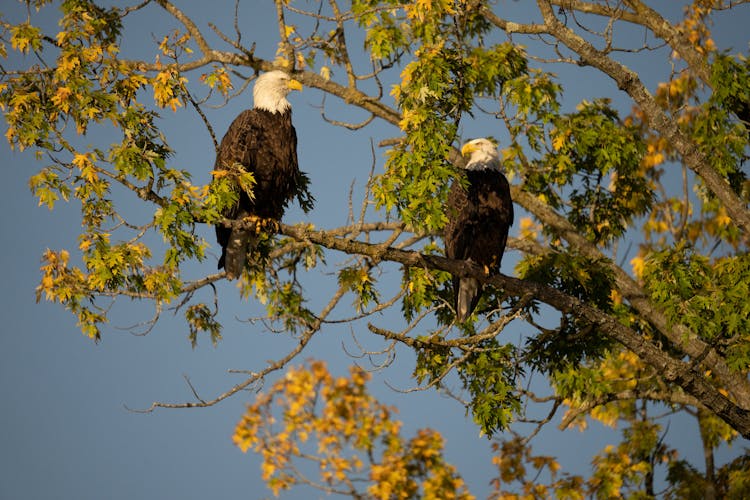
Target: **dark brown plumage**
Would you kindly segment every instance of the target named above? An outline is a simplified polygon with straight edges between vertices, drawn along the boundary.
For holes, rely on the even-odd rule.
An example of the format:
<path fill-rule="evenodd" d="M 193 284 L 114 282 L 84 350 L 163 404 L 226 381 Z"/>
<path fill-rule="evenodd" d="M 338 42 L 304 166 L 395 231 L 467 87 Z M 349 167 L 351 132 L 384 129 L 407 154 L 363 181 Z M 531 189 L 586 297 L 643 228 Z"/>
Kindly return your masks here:
<path fill-rule="evenodd" d="M 448 258 L 468 260 L 483 267 L 488 274 L 499 272 L 502 257 L 506 244 L 509 229 L 513 222 L 513 208 L 508 181 L 500 170 L 500 163 L 495 145 L 487 139 L 476 139 L 466 143 L 462 149 L 462 155 L 472 154 L 464 168 L 469 185 L 465 188 L 456 180 L 449 190 L 447 209 L 448 223 L 444 230 L 445 253 Z M 475 309 L 482 292 L 482 284 L 475 278 L 464 278 L 454 277 L 453 282 L 456 316 L 459 322 L 465 321 Z"/>
<path fill-rule="evenodd" d="M 299 172 L 297 153 L 297 135 L 292 123 L 290 106 L 285 97 L 292 89 L 301 89 L 301 84 L 281 71 L 272 71 L 259 77 L 254 88 L 254 108 L 240 113 L 230 126 L 222 140 L 218 150 L 215 165 L 216 170 L 232 169 L 241 166 L 245 171 L 253 173 L 256 182 L 251 196 L 242 190 L 237 204 L 227 209 L 223 214 L 228 219 L 242 219 L 249 216 L 279 222 L 289 202 L 295 195 L 299 195 L 300 181 L 305 176 Z M 244 268 L 247 253 L 254 248 L 258 234 L 253 230 L 227 228 L 217 224 L 216 229 L 217 239 L 223 250 L 218 263 L 218 269 L 225 268 L 228 279 L 234 279 L 240 276 Z"/>

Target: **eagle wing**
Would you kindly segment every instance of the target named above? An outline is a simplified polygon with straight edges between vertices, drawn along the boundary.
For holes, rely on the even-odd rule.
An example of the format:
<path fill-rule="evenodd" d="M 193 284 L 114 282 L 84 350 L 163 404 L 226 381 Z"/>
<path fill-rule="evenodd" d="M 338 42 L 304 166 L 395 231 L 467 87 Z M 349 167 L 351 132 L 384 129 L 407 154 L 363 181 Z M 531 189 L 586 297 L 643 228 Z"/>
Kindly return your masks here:
<path fill-rule="evenodd" d="M 225 218 L 238 219 L 249 216 L 280 221 L 287 206 L 294 196 L 306 201 L 302 208 L 309 209 L 312 203 L 312 198 L 307 191 L 307 177 L 299 171 L 297 153 L 297 136 L 291 121 L 291 111 L 275 113 L 261 109 L 252 109 L 241 112 L 231 124 L 218 149 L 215 170 L 231 169 L 238 164 L 254 175 L 255 183 L 251 197 L 247 192 L 241 191 L 237 203 L 223 212 Z M 225 267 L 230 280 L 241 275 L 247 254 L 257 243 L 257 236 L 254 231 L 216 226 L 217 239 L 222 248 L 222 255 L 219 260 L 219 268 Z"/>
<path fill-rule="evenodd" d="M 245 110 L 237 116 L 228 129 L 219 146 L 214 166 L 215 170 L 229 170 L 239 164 L 248 172 L 254 172 L 254 167 L 257 163 L 257 156 L 261 125 L 258 121 L 257 113 L 253 110 Z M 240 275 L 244 266 L 247 252 L 256 236 L 252 230 L 228 228 L 217 224 L 215 228 L 218 243 L 222 246 L 222 253 L 218 263 L 218 269 L 225 268 L 229 278 L 234 279 Z M 222 215 L 229 219 L 241 219 L 253 214 L 254 210 L 253 203 L 249 195 L 241 190 L 237 203 L 224 209 Z"/>
<path fill-rule="evenodd" d="M 449 220 L 444 231 L 444 237 L 446 256 L 454 259 L 467 260 L 484 267 L 490 274 L 499 272 L 501 260 L 507 240 L 509 229 L 513 222 L 513 208 L 508 181 L 502 173 L 494 170 L 467 171 L 469 184 L 466 189 L 456 180 L 451 187 L 448 197 L 447 215 Z M 457 319 L 464 322 L 472 312 L 480 299 L 482 288 L 481 283 L 475 278 L 468 277 L 462 278 L 454 277 L 453 281 Z"/>

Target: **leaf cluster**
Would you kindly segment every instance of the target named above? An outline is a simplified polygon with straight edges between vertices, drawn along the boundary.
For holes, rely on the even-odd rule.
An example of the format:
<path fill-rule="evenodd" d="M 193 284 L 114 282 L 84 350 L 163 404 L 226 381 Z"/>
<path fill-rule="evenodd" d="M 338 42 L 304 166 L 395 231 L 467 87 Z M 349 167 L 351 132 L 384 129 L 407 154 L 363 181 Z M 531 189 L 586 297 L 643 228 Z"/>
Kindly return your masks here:
<path fill-rule="evenodd" d="M 643 159 L 646 148 L 638 128 L 623 123 L 614 109 L 606 101 L 600 100 L 592 103 L 582 102 L 575 113 L 557 116 L 552 122 L 554 126 L 550 132 L 552 151 L 541 160 L 542 168 L 530 171 L 525 186 L 531 192 L 542 196 L 552 207 L 559 208 L 566 204 L 568 220 L 591 241 L 608 243 L 622 236 L 633 218 L 644 214 L 651 206 L 654 197 L 653 184 L 649 182 L 648 171 L 643 168 Z"/>
<path fill-rule="evenodd" d="M 526 72 L 526 60 L 522 51 L 515 45 L 506 43 L 486 47 L 469 43 L 489 27 L 478 13 L 478 6 L 467 3 L 439 2 L 417 3 L 405 8 L 404 20 L 410 27 L 410 47 L 415 58 L 403 67 L 401 83 L 393 87 L 392 93 L 402 113 L 399 125 L 405 136 L 389 153 L 385 174 L 379 177 L 374 190 L 374 195 L 377 205 L 389 211 L 395 209 L 402 220 L 417 231 L 433 232 L 443 227 L 446 221 L 443 206 L 449 184 L 455 173 L 448 160 L 461 117 L 472 110 L 477 95 L 498 96 L 505 82 Z"/>
<path fill-rule="evenodd" d="M 265 393 L 258 396 L 255 403 L 250 405 L 235 429 L 233 440 L 242 451 L 254 449 L 261 453 L 263 477 L 275 495 L 298 484 L 314 484 L 325 492 L 380 499 L 443 498 L 470 498 L 463 481 L 453 466 L 443 460 L 443 439 L 434 431 L 427 429 L 418 430 L 412 439 L 402 437 L 400 422 L 394 419 L 394 409 L 381 404 L 368 391 L 369 374 L 360 368 L 351 367 L 349 377 L 333 377 L 323 361 L 311 361 L 308 366 L 291 368 L 285 377 L 277 382 Z M 301 465 L 307 461 L 315 468 L 320 480 L 300 475 Z"/>
<path fill-rule="evenodd" d="M 712 262 L 706 256 L 696 253 L 689 245 L 680 245 L 652 254 L 646 263 L 646 286 L 654 302 L 660 306 L 670 323 L 686 325 L 723 353 L 733 370 L 744 371 L 750 367 L 750 318 L 750 306 L 747 300 L 750 289 L 750 259 L 746 253 L 718 259 Z"/>

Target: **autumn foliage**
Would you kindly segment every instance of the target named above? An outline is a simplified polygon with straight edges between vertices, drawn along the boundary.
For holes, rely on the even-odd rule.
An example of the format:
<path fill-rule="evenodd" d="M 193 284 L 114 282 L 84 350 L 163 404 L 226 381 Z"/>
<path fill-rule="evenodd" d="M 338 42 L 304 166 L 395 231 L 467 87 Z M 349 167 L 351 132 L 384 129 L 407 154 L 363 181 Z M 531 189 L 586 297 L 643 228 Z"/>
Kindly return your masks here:
<path fill-rule="evenodd" d="M 443 460 L 443 441 L 439 433 L 430 429 L 420 429 L 414 437 L 406 440 L 401 434 L 401 423 L 395 419 L 395 410 L 380 403 L 368 392 L 366 384 L 371 376 L 361 368 L 352 366 L 349 377 L 333 377 L 323 361 L 313 361 L 307 366 L 289 368 L 284 377 L 249 406 L 235 430 L 232 441 L 243 451 L 253 450 L 263 456 L 262 473 L 274 495 L 297 484 L 314 483 L 322 491 L 379 499 L 429 499 L 472 498 L 455 468 Z M 304 474 L 309 468 L 319 479 Z"/>
<path fill-rule="evenodd" d="M 150 306 L 144 330 L 156 329 L 165 310 L 179 314 L 194 348 L 204 336 L 214 344 L 242 329 L 268 329 L 291 340 L 288 350 L 212 399 L 155 403 L 147 409 L 208 407 L 266 381 L 268 389 L 249 405 L 234 433 L 234 443 L 263 457 L 262 476 L 275 495 L 300 484 L 359 498 L 469 498 L 469 493 L 456 468 L 447 463 L 439 430 L 423 430 L 405 438 L 395 412 L 366 391 L 370 372 L 354 366 L 347 377 L 333 377 L 322 360 L 293 368 L 291 363 L 322 331 L 346 324 L 365 358 L 372 341 L 387 362 L 373 366 L 376 372 L 406 360 L 416 390 L 449 392 L 474 423 L 478 434 L 492 439 L 497 476 L 490 479 L 493 498 L 562 498 L 689 498 L 748 497 L 750 462 L 741 450 L 726 464 L 715 461 L 718 448 L 750 438 L 750 209 L 750 184 L 747 173 L 750 132 L 750 65 L 745 48 L 718 47 L 713 22 L 748 13 L 747 1 L 697 0 L 679 2 L 556 0 L 513 2 L 466 0 L 273 1 L 277 40 L 255 40 L 242 29 L 239 1 L 232 33 L 191 17 L 189 9 L 168 0 L 105 7 L 88 0 L 25 1 L 26 15 L 0 22 L 0 98 L 9 146 L 39 159 L 39 169 L 29 173 L 29 187 L 41 206 L 54 211 L 64 202 L 81 210 L 75 248 L 44 250 L 36 296 L 69 309 L 85 336 L 104 341 L 113 311 L 123 302 Z M 237 201 L 236 184 L 252 191 L 252 175 L 231 173 L 210 178 L 210 166 L 175 162 L 162 117 L 173 116 L 197 126 L 208 150 L 218 142 L 212 109 L 238 105 L 258 71 L 287 70 L 321 99 L 321 121 L 355 135 L 373 131 L 371 148 L 348 160 L 346 174 L 368 179 L 363 189 L 341 195 L 342 226 L 327 227 L 311 212 L 311 220 L 261 235 L 258 251 L 232 293 L 263 310 L 264 318 L 237 324 L 238 311 L 225 312 L 206 225 L 242 225 L 222 218 L 223 208 Z M 497 140 L 518 216 L 501 275 L 488 276 L 470 262 L 446 259 L 439 234 L 447 219 L 444 200 L 452 182 L 460 182 L 457 148 L 473 126 Z M 594 423 L 617 429 L 621 439 L 593 456 L 589 475 L 568 473 L 561 458 L 534 453 L 533 438 L 557 424 L 561 431 L 589 433 Z M 450 275 L 472 276 L 484 282 L 484 295 L 470 321 L 456 325 Z M 164 16 L 165 26 L 145 58 L 129 53 L 124 27 L 144 13 Z M 676 414 L 693 421 L 704 462 L 695 464 L 678 454 L 668 422 Z M 350 123 L 327 116 L 327 96 L 363 120 Z M 37 10 L 59 8 L 53 27 L 37 25 Z M 590 97 L 575 97 L 578 83 L 593 77 L 598 82 Z M 329 294 L 321 299 L 317 280 L 325 280 Z"/>

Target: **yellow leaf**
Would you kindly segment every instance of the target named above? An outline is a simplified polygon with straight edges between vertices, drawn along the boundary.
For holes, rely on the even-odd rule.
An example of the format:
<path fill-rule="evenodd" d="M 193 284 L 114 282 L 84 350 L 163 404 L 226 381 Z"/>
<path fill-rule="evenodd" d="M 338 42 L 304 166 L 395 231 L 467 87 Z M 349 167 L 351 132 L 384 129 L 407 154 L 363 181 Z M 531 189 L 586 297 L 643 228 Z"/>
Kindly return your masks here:
<path fill-rule="evenodd" d="M 70 105 L 68 101 L 70 96 L 71 96 L 72 92 L 69 88 L 63 86 L 58 88 L 55 94 L 51 99 L 52 103 L 56 105 L 62 111 L 66 113 L 69 111 Z"/>
<path fill-rule="evenodd" d="M 101 45 L 93 45 L 82 49 L 81 53 L 84 60 L 89 62 L 93 62 L 97 60 L 102 56 L 103 52 Z"/>
<path fill-rule="evenodd" d="M 641 278 L 643 274 L 645 267 L 645 260 L 639 256 L 635 256 L 630 262 L 634 273 L 636 277 Z"/>
<path fill-rule="evenodd" d="M 66 78 L 74 69 L 80 65 L 80 59 L 75 55 L 70 55 L 66 57 L 62 57 L 58 62 L 56 70 L 58 77 L 62 78 Z"/>
<path fill-rule="evenodd" d="M 275 465 L 274 464 L 269 462 L 270 461 L 264 461 L 261 466 L 263 480 L 267 480 L 272 476 L 276 469 Z"/>
<path fill-rule="evenodd" d="M 289 66 L 289 61 L 285 58 L 281 56 L 279 56 L 275 58 L 274 62 L 274 66 L 282 67 L 284 68 L 288 68 Z M 281 51 L 282 47 L 280 47 Z"/>
<path fill-rule="evenodd" d="M 76 152 L 72 161 L 73 165 L 77 167 L 82 170 L 83 169 L 90 164 L 90 160 L 88 154 L 88 153 L 81 154 Z"/>
<path fill-rule="evenodd" d="M 51 275 L 47 274 L 45 274 L 42 278 L 41 282 L 41 286 L 43 290 L 47 291 L 51 289 L 54 285 L 54 281 Z"/>
<path fill-rule="evenodd" d="M 8 127 L 8 128 L 5 134 L 6 139 L 8 143 L 12 145 L 13 139 L 16 135 L 16 129 L 13 127 Z M 23 150 L 23 146 L 24 145 L 20 144 L 20 149 Z"/>
<path fill-rule="evenodd" d="M 226 176 L 230 175 L 230 171 L 226 170 L 212 170 L 210 173 L 214 179 L 219 179 Z"/>
<path fill-rule="evenodd" d="M 174 113 L 175 112 L 176 112 L 177 107 L 181 107 L 182 103 L 177 97 L 170 99 L 167 103 Z"/>
<path fill-rule="evenodd" d="M 616 425 L 619 416 L 619 412 L 617 408 L 609 408 L 607 404 L 603 406 L 599 406 L 595 408 L 591 411 L 591 417 L 599 421 L 603 424 L 610 427 L 614 428 Z"/>
<path fill-rule="evenodd" d="M 528 239 L 535 239 L 537 235 L 537 231 L 539 228 L 530 217 L 522 217 L 520 221 L 520 237 Z"/>
<path fill-rule="evenodd" d="M 642 163 L 644 167 L 653 167 L 659 165 L 664 162 L 665 156 L 660 152 L 655 152 L 647 154 L 643 157 Z"/>
<path fill-rule="evenodd" d="M 726 227 L 731 223 L 731 219 L 728 215 L 724 207 L 720 207 L 717 213 L 716 218 L 716 223 L 721 227 Z"/>
<path fill-rule="evenodd" d="M 563 146 L 565 143 L 567 139 L 568 135 L 567 133 L 557 134 L 553 139 L 552 144 L 555 151 L 559 151 Z"/>

